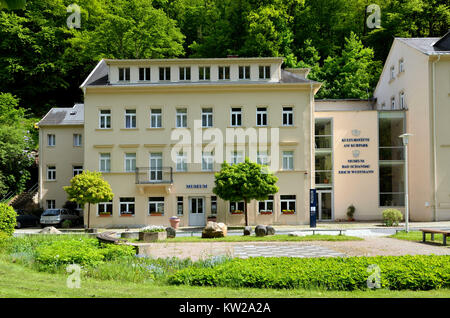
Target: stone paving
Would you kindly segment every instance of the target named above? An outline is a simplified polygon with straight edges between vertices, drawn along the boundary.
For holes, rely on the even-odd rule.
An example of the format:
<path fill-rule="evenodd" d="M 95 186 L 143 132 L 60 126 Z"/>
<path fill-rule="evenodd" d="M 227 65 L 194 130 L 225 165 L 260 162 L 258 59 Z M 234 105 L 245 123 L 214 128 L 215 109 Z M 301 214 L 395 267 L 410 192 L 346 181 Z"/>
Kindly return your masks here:
<path fill-rule="evenodd" d="M 233 256 L 238 258 L 261 257 L 296 257 L 300 258 L 309 257 L 343 257 L 347 255 L 337 252 L 333 250 L 320 246 L 313 245 L 291 246 L 269 245 L 239 245 L 234 247 Z"/>

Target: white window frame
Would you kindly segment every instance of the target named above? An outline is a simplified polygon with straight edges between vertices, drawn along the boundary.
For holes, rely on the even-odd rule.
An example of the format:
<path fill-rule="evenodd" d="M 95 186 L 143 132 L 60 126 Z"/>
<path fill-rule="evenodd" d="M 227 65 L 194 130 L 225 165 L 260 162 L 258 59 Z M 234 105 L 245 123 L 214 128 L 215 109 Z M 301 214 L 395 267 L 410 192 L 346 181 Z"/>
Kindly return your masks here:
<path fill-rule="evenodd" d="M 214 154 L 210 152 L 203 152 L 202 155 L 202 171 L 213 171 L 214 167 Z"/>
<path fill-rule="evenodd" d="M 124 171 L 127 172 L 135 172 L 136 170 L 136 153 L 125 153 L 124 158 Z"/>
<path fill-rule="evenodd" d="M 82 134 L 73 134 L 73 146 L 76 147 L 81 147 L 82 145 Z"/>
<path fill-rule="evenodd" d="M 149 67 L 139 67 L 139 81 L 151 81 L 151 68 Z M 140 76 L 143 75 L 142 77 Z M 144 71 L 141 71 L 142 70 Z"/>
<path fill-rule="evenodd" d="M 242 108 L 237 107 L 233 107 L 232 109 L 231 107 L 230 120 L 230 126 L 233 127 L 241 127 L 242 125 Z M 235 122 L 235 124 L 233 124 L 233 123 L 233 118 Z M 239 122 L 238 124 L 238 120 L 239 118 Z"/>
<path fill-rule="evenodd" d="M 187 170 L 187 154 L 184 152 L 178 152 L 176 155 L 176 171 L 182 172 L 186 172 Z"/>
<path fill-rule="evenodd" d="M 177 201 L 175 202 L 177 202 L 176 206 L 177 211 L 177 215 L 183 215 L 184 213 L 184 197 L 182 196 L 177 196 Z M 180 208 L 181 206 L 181 210 L 180 212 Z"/>
<path fill-rule="evenodd" d="M 72 175 L 73 177 L 79 174 L 83 173 L 83 166 L 73 166 L 72 173 L 73 171 Z"/>
<path fill-rule="evenodd" d="M 403 58 L 399 60 L 399 73 L 403 73 L 405 71 L 404 64 L 404 60 Z"/>
<path fill-rule="evenodd" d="M 151 208 L 149 208 L 153 205 L 155 209 L 155 213 L 160 213 L 164 215 L 165 201 L 164 197 L 149 197 L 148 200 L 148 215 L 152 214 L 151 213 Z M 161 198 L 164 200 L 159 200 Z M 155 199 L 159 198 L 158 199 L 158 200 Z"/>
<path fill-rule="evenodd" d="M 171 70 L 171 68 L 169 67 L 159 67 L 159 81 L 170 81 L 171 79 L 171 74 L 170 76 Z M 161 79 L 161 70 L 163 70 L 162 74 L 163 76 Z"/>
<path fill-rule="evenodd" d="M 293 107 L 289 106 L 285 106 L 282 110 L 282 126 L 293 126 L 294 120 L 294 111 Z M 286 123 L 285 120 L 285 114 L 286 116 Z"/>
<path fill-rule="evenodd" d="M 287 203 L 287 208 L 290 210 L 292 210 L 290 206 L 291 206 L 292 202 L 294 205 L 294 213 L 297 213 L 296 209 L 296 195 L 292 195 L 295 197 L 295 199 L 291 199 L 283 198 L 283 196 L 288 196 L 286 195 L 280 195 L 280 213 L 284 212 L 283 211 L 282 206 L 284 202 Z"/>
<path fill-rule="evenodd" d="M 137 127 L 137 114 L 136 109 L 126 109 L 125 112 L 125 129 L 136 129 Z"/>
<path fill-rule="evenodd" d="M 119 211 L 120 215 L 124 214 L 128 215 L 130 214 L 134 216 L 135 214 L 135 198 L 133 197 L 121 197 L 119 203 Z M 133 212 L 131 213 L 123 213 L 122 210 L 122 206 L 125 206 L 126 208 L 127 209 L 123 212 L 130 212 L 130 206 L 133 206 Z M 122 199 L 129 199 L 131 198 L 134 200 L 132 201 L 123 201 L 122 203 Z"/>
<path fill-rule="evenodd" d="M 218 80 L 230 80 L 230 66 L 219 66 L 218 69 Z M 222 71 L 222 75 L 221 77 L 221 73 Z"/>
<path fill-rule="evenodd" d="M 199 80 L 202 81 L 209 81 L 211 78 L 211 67 L 209 66 L 200 66 L 199 69 Z"/>
<path fill-rule="evenodd" d="M 270 79 L 271 77 L 271 66 L 269 65 L 260 65 L 259 68 L 259 79 Z M 262 77 L 261 78 L 261 73 L 262 73 Z M 262 72 L 261 71 L 262 69 Z"/>
<path fill-rule="evenodd" d="M 399 93 L 399 108 L 402 109 L 406 109 L 405 96 L 405 95 L 404 91 L 403 91 Z"/>
<path fill-rule="evenodd" d="M 263 165 L 269 165 L 269 161 L 268 152 L 266 151 L 258 151 L 257 154 L 257 163 Z"/>
<path fill-rule="evenodd" d="M 56 166 L 54 165 L 48 165 L 47 168 L 47 181 L 55 181 L 56 179 Z"/>
<path fill-rule="evenodd" d="M 181 109 L 176 109 L 176 128 L 187 128 L 187 109 L 185 108 L 179 108 Z"/>
<path fill-rule="evenodd" d="M 231 154 L 231 164 L 236 164 L 244 162 L 244 157 L 242 151 L 232 151 Z"/>
<path fill-rule="evenodd" d="M 274 211 L 274 197 L 273 195 L 269 195 L 267 200 L 262 201 L 258 201 L 258 213 L 263 212 L 261 211 L 269 212 L 269 211 L 273 213 Z M 272 207 L 271 209 L 268 208 L 268 204 L 271 203 Z M 263 207 L 265 208 L 261 209 L 261 205 L 265 206 Z"/>
<path fill-rule="evenodd" d="M 249 65 L 242 65 L 244 66 L 239 66 L 238 73 L 239 80 L 247 80 L 251 79 L 251 69 Z M 242 76 L 241 78 L 241 74 L 242 72 Z"/>
<path fill-rule="evenodd" d="M 163 169 L 162 167 L 163 157 L 161 152 L 156 152 L 154 153 L 150 153 L 149 160 L 149 180 L 152 181 L 162 181 L 163 177 Z"/>
<path fill-rule="evenodd" d="M 292 151 L 283 151 L 282 157 L 283 169 L 284 170 L 293 170 L 294 168 L 294 152 Z"/>
<path fill-rule="evenodd" d="M 394 95 L 392 98 L 391 96 L 391 109 L 396 109 L 396 103 Z"/>
<path fill-rule="evenodd" d="M 185 67 L 179 67 L 179 80 L 182 81 L 190 81 L 191 79 L 191 67 L 187 66 Z"/>
<path fill-rule="evenodd" d="M 111 171 L 111 154 L 109 153 L 100 153 L 99 156 L 99 171 L 101 172 L 105 172 L 107 173 Z M 109 168 L 107 169 L 102 169 L 104 168 Z"/>
<path fill-rule="evenodd" d="M 150 128 L 162 128 L 162 109 L 151 109 L 150 114 Z M 157 112 L 158 111 L 160 112 Z"/>
<path fill-rule="evenodd" d="M 56 200 L 52 199 L 48 200 L 46 200 L 47 208 L 48 209 L 55 209 L 56 207 Z"/>
<path fill-rule="evenodd" d="M 107 212 L 108 212 L 108 207 L 111 207 L 111 210 L 110 215 L 114 214 L 113 213 L 113 202 L 111 201 L 107 202 L 101 202 L 97 204 L 97 215 L 100 215 L 100 213 Z M 102 209 L 100 208 L 101 206 L 103 211 L 99 211 Z"/>
<path fill-rule="evenodd" d="M 209 128 L 213 127 L 213 109 L 211 108 L 202 108 L 202 128 Z"/>
<path fill-rule="evenodd" d="M 56 135 L 54 134 L 47 134 L 47 145 L 50 147 L 54 147 L 56 144 Z"/>
<path fill-rule="evenodd" d="M 257 107 L 256 114 L 256 126 L 261 127 L 267 126 L 268 124 L 268 114 L 267 107 Z"/>
<path fill-rule="evenodd" d="M 229 208 L 229 212 L 232 213 L 234 211 L 240 211 L 244 212 L 245 210 L 245 201 L 230 201 Z M 232 209 L 232 207 L 234 204 L 235 209 Z M 241 205 L 242 209 L 241 211 L 240 207 Z"/>
<path fill-rule="evenodd" d="M 211 215 L 217 215 L 218 211 L 217 200 L 217 196 L 211 196 Z M 213 206 L 215 206 L 214 210 L 213 207 Z"/>
<path fill-rule="evenodd" d="M 118 69 L 119 73 L 119 81 L 122 82 L 129 82 L 130 80 L 130 68 L 128 67 L 121 67 L 119 68 Z M 120 79 L 121 78 L 122 76 L 122 79 Z"/>
<path fill-rule="evenodd" d="M 104 109 L 99 111 L 99 128 L 102 129 L 110 129 L 111 127 L 111 110 L 107 109 Z M 106 113 L 101 113 L 103 112 L 108 112 Z M 103 124 L 102 126 L 102 122 L 103 120 Z"/>
<path fill-rule="evenodd" d="M 395 78 L 395 66 L 391 66 L 390 69 L 390 80 L 396 79 Z"/>

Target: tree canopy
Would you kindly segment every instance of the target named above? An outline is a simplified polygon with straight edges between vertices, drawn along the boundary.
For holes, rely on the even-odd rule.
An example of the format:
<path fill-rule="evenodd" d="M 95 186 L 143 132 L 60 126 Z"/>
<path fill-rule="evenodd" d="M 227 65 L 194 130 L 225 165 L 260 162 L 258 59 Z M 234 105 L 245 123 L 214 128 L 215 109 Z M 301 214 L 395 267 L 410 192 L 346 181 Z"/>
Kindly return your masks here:
<path fill-rule="evenodd" d="M 246 225 L 248 225 L 247 205 L 250 201 L 255 199 L 260 201 L 267 200 L 269 195 L 277 193 L 279 189 L 276 185 L 278 178 L 269 171 L 267 166 L 265 166 L 252 162 L 247 157 L 244 162 L 231 165 L 225 162 L 222 165 L 220 172 L 215 174 L 215 186 L 212 192 L 221 198 L 228 201 L 240 201 L 244 200 L 245 206 L 245 211 L 244 209 Z"/>

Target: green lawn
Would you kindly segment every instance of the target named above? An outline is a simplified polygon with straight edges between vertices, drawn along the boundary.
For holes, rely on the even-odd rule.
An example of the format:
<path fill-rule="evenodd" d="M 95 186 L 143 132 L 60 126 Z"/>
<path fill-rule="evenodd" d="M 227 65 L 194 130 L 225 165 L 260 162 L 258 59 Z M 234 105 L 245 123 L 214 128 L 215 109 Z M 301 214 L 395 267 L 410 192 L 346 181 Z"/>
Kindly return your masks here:
<path fill-rule="evenodd" d="M 172 286 L 147 283 L 128 283 L 116 281 L 104 281 L 89 279 L 82 280 L 80 289 L 71 289 L 66 287 L 67 276 L 63 275 L 38 272 L 20 265 L 0 260 L 0 298 L 10 297 L 55 298 L 96 297 L 113 297 L 124 298 L 128 297 L 141 298 L 151 298 L 155 297 L 170 298 L 215 298 L 219 297 L 232 298 L 260 298 L 317 297 L 352 298 L 392 297 L 449 298 L 450 294 L 450 289 L 426 291 L 400 291 L 376 290 L 345 292 L 312 290 L 296 290 L 244 289 L 209 287 Z"/>
<path fill-rule="evenodd" d="M 286 241 L 342 241 L 359 240 L 363 240 L 362 238 L 350 236 L 342 235 L 323 235 L 317 234 L 313 235 L 302 236 L 274 235 L 261 237 L 251 236 L 227 236 L 222 238 L 204 239 L 200 237 L 196 236 L 188 237 L 177 237 L 170 239 L 160 241 L 156 241 L 160 243 L 193 242 L 250 242 L 259 241 L 263 242 Z M 134 242 L 139 242 L 141 241 L 135 240 L 128 240 Z"/>
<path fill-rule="evenodd" d="M 404 231 L 400 231 L 395 234 L 390 236 L 390 237 L 403 240 L 413 241 L 418 242 L 422 242 L 422 232 L 420 231 L 411 231 L 407 233 Z M 437 245 L 442 245 L 443 240 L 442 238 L 442 234 L 435 234 L 434 237 L 434 242 Z M 426 242 L 428 243 L 433 242 L 432 240 L 431 242 L 431 236 L 430 234 L 426 234 Z"/>

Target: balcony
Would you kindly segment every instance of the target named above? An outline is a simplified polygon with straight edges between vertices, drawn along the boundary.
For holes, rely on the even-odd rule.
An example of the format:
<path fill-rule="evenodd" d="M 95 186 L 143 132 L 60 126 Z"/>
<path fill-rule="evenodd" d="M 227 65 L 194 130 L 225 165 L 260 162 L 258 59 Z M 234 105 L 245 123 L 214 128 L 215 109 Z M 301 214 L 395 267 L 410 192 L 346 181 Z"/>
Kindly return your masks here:
<path fill-rule="evenodd" d="M 169 185 L 173 183 L 173 167 L 139 167 L 141 168 L 136 167 L 135 176 L 136 174 L 136 184 L 141 185 Z"/>

